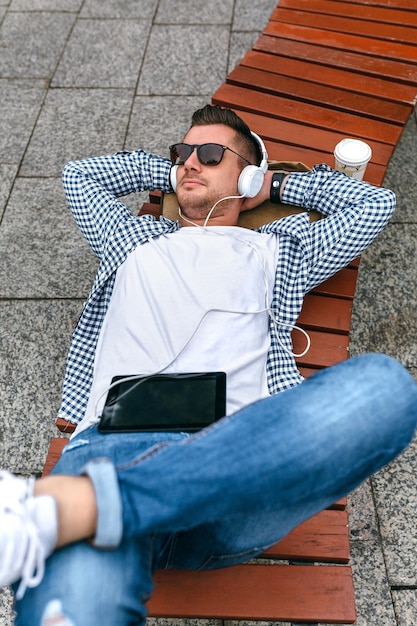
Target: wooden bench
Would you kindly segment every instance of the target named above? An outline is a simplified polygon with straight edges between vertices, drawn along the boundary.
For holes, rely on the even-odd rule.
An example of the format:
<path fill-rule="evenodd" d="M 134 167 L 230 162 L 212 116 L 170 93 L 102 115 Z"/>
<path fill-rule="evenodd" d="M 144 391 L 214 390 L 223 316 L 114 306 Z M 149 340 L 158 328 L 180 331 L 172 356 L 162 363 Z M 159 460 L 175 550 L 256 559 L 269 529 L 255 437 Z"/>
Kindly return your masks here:
<path fill-rule="evenodd" d="M 214 95 L 212 101 L 236 110 L 264 140 L 271 159 L 304 162 L 310 167 L 319 162 L 334 163 L 333 150 L 340 139 L 351 136 L 366 140 L 372 147 L 373 155 L 364 178 L 374 184 L 382 184 L 389 161 L 416 103 L 417 85 L 417 7 L 406 0 L 281 0 L 261 36 Z M 284 621 L 300 623 L 352 623 L 356 620 L 352 572 L 349 564 L 349 533 L 345 499 L 301 525 L 254 563 L 210 572 L 158 571 L 155 578 L 156 590 L 148 605 L 150 616 Z M 351 313 L 359 264 L 357 260 L 306 296 L 299 323 L 309 332 L 312 342 L 309 352 L 297 362 L 304 376 L 348 357 Z M 67 440 L 53 438 L 45 466 L 45 475 L 54 466 Z M 141 210 L 159 215 L 160 195 L 155 192 Z M 302 338 L 296 332 L 293 336 L 296 352 L 303 349 Z M 65 434 L 73 428 L 61 419 L 57 421 L 58 428 Z"/>

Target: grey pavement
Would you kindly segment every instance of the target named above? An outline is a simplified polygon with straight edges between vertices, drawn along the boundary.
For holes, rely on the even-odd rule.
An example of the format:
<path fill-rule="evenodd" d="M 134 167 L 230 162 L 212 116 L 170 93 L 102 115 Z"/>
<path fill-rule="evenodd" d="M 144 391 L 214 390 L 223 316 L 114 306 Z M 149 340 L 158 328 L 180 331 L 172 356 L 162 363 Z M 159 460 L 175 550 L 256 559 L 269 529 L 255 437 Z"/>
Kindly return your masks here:
<path fill-rule="evenodd" d="M 20 474 L 41 473 L 50 437 L 56 434 L 54 425 L 69 337 L 95 274 L 96 262 L 68 214 L 59 174 L 68 160 L 124 149 L 144 148 L 167 155 L 167 145 L 186 130 L 191 112 L 208 101 L 265 26 L 277 0 L 99 0 L 0 0 L 0 465 Z M 413 444 L 401 458 L 362 486 L 349 498 L 352 556 L 355 579 L 359 626 L 414 626 L 417 622 L 417 444 Z M 416 117 L 414 112 L 392 160 L 384 184 L 397 191 L 398 209 L 390 225 L 363 256 L 355 302 L 351 354 L 380 350 L 396 357 L 417 377 L 416 309 L 417 249 L 417 164 Z M 0 590 L 0 626 L 12 625 L 11 593 Z M 144 197 L 128 198 L 129 207 L 136 211 Z M 158 620 L 171 625 L 187 620 Z"/>

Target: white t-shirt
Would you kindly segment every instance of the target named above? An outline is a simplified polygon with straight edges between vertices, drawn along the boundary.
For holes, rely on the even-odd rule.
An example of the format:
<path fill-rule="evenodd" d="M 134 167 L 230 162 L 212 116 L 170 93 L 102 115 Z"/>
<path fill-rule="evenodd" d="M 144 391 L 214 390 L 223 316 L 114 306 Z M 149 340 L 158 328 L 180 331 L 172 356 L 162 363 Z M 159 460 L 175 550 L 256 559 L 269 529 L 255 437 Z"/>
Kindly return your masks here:
<path fill-rule="evenodd" d="M 112 377 L 119 376 L 216 371 L 225 371 L 227 375 L 227 415 L 267 395 L 266 360 L 270 344 L 268 308 L 271 300 L 278 254 L 278 238 L 275 234 L 259 233 L 238 227 L 221 227 L 211 226 L 206 228 L 186 227 L 138 246 L 118 269 L 111 301 L 101 331 L 96 350 L 93 382 L 85 417 L 77 429 L 77 433 L 96 421 L 101 413 Z"/>

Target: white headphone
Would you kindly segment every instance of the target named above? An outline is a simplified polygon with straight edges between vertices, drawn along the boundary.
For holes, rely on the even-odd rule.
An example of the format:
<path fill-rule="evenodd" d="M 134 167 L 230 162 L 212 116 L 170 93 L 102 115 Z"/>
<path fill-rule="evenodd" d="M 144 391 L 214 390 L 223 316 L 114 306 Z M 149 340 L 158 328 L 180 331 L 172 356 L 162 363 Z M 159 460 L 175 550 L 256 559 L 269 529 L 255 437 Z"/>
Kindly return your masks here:
<path fill-rule="evenodd" d="M 238 191 L 241 196 L 250 198 L 254 197 L 258 194 L 262 187 L 265 173 L 268 167 L 268 155 L 264 144 L 261 138 L 255 133 L 251 131 L 252 135 L 260 147 L 262 155 L 262 159 L 260 165 L 249 165 L 244 168 L 240 174 L 238 181 Z M 172 165 L 170 173 L 170 182 L 173 190 L 176 191 L 177 181 L 177 173 L 178 165 Z"/>

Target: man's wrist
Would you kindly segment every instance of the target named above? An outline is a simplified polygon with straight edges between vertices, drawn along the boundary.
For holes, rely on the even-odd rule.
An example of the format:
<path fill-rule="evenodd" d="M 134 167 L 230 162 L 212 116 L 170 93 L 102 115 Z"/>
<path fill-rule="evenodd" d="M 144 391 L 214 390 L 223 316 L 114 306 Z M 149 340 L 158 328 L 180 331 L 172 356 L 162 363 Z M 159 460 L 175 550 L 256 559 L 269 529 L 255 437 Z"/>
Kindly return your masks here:
<path fill-rule="evenodd" d="M 283 182 L 286 177 L 288 173 L 286 172 L 274 172 L 272 176 L 271 182 L 270 193 L 270 203 L 282 203 L 281 194 L 281 190 Z"/>

